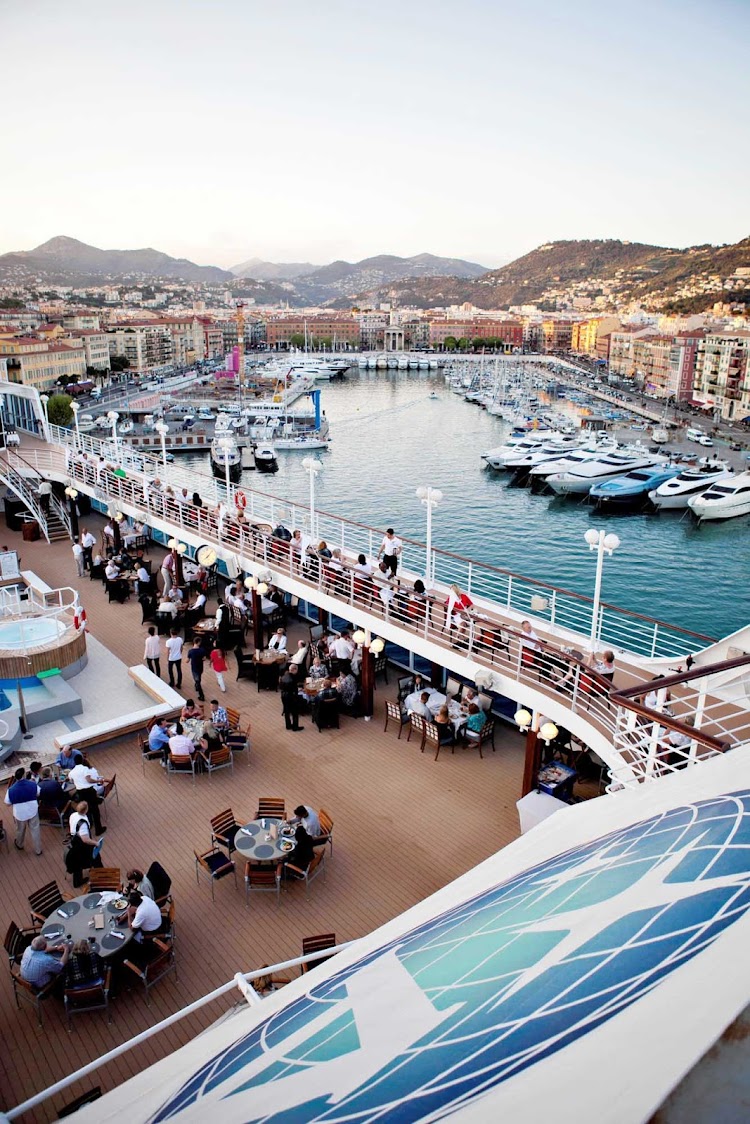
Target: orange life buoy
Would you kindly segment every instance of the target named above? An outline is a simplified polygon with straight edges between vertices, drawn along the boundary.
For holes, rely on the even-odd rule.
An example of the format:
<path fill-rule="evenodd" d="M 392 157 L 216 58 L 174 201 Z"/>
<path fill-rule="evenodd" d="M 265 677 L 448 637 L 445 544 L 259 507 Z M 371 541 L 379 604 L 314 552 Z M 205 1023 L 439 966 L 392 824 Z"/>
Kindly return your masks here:
<path fill-rule="evenodd" d="M 237 507 L 244 510 L 246 508 L 247 500 L 245 494 L 241 491 L 237 491 L 235 494 L 235 503 Z"/>

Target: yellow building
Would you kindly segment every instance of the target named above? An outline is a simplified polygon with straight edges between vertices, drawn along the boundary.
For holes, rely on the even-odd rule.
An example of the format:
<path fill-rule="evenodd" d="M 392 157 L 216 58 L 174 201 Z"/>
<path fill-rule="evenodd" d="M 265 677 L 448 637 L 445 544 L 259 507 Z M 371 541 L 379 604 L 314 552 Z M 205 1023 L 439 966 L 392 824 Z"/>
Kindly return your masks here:
<path fill-rule="evenodd" d="M 7 376 L 9 381 L 29 385 L 40 391 L 49 391 L 54 389 L 59 378 L 65 376 L 74 379 L 86 376 L 86 359 L 83 344 L 79 341 L 69 340 L 67 344 L 51 343 L 31 337 L 15 337 L 11 338 L 0 338 L 0 357 L 7 359 Z"/>

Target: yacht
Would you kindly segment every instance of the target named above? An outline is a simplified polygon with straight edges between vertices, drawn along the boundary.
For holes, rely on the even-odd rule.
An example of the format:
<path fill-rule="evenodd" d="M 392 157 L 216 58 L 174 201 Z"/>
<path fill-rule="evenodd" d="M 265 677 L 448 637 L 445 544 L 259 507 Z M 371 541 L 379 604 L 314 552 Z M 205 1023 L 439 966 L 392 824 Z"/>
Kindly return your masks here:
<path fill-rule="evenodd" d="M 688 506 L 696 517 L 702 521 L 727 519 L 750 513 L 750 471 L 745 471 L 729 479 L 711 484 L 703 493 L 689 497 Z"/>
<path fill-rule="evenodd" d="M 409 364 L 406 356 L 400 356 L 398 360 L 398 370 L 404 370 L 408 369 Z"/>
<path fill-rule="evenodd" d="M 229 429 L 217 431 L 211 444 L 210 455 L 211 468 L 214 476 L 219 479 L 225 480 L 228 474 L 231 482 L 238 483 L 241 477 L 242 469 L 241 453 Z"/>
<path fill-rule="evenodd" d="M 564 472 L 551 474 L 547 479 L 547 484 L 557 495 L 580 494 L 587 494 L 595 484 L 602 483 L 637 469 L 646 468 L 658 463 L 662 463 L 667 459 L 662 455 L 649 453 L 644 446 L 635 446 L 629 449 L 612 452 L 568 469 Z"/>
<path fill-rule="evenodd" d="M 357 360 L 358 367 L 362 369 L 367 368 L 368 364 L 368 358 L 364 355 L 360 355 Z"/>
<path fill-rule="evenodd" d="M 566 435 L 558 434 L 553 439 L 542 442 L 541 447 L 527 451 L 523 450 L 523 441 L 517 447 L 518 453 L 507 458 L 504 467 L 511 472 L 522 473 L 528 473 L 535 465 L 546 462 L 558 460 L 569 451 L 578 447 L 578 438 L 573 435 Z M 534 440 L 529 436 L 526 441 Z"/>
<path fill-rule="evenodd" d="M 96 424 L 92 415 L 90 414 L 80 414 L 78 420 L 78 429 L 82 432 L 87 432 L 93 429 Z"/>
<path fill-rule="evenodd" d="M 539 431 L 533 435 L 527 434 L 511 435 L 505 444 L 487 452 L 481 455 L 488 466 L 498 471 L 505 471 L 508 459 L 519 459 L 530 452 L 541 450 L 545 444 L 557 436 L 553 431 Z"/>
<path fill-rule="evenodd" d="M 655 465 L 649 468 L 636 469 L 614 479 L 596 484 L 589 491 L 589 498 L 601 507 L 625 509 L 644 505 L 649 497 L 650 491 L 669 481 L 678 475 L 680 470 L 677 466 Z"/>
<path fill-rule="evenodd" d="M 690 498 L 704 492 L 710 485 L 732 479 L 734 474 L 727 461 L 718 460 L 708 460 L 704 458 L 695 466 L 682 469 L 679 474 L 668 480 L 649 493 L 649 498 L 657 510 L 687 509 Z"/>
<path fill-rule="evenodd" d="M 585 445 L 578 448 L 571 449 L 557 460 L 551 461 L 541 461 L 532 467 L 529 474 L 529 480 L 532 490 L 541 491 L 546 485 L 548 477 L 556 473 L 561 473 L 585 462 L 597 459 L 606 451 L 615 451 L 619 446 L 615 443 L 611 449 L 603 449 L 595 446 Z"/>
<path fill-rule="evenodd" d="M 278 464 L 274 447 L 268 444 L 260 444 L 255 447 L 253 454 L 256 467 L 259 471 L 270 473 L 278 471 Z"/>

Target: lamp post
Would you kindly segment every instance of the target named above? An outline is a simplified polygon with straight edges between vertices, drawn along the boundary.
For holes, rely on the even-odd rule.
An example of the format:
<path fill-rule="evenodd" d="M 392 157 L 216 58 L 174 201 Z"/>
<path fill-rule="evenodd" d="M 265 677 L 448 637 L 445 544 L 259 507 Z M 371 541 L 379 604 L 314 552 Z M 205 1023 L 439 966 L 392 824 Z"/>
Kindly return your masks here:
<path fill-rule="evenodd" d="M 425 580 L 430 586 L 433 577 L 431 564 L 432 548 L 432 510 L 439 505 L 443 498 L 443 494 L 441 490 L 435 488 L 422 486 L 416 489 L 415 493 L 427 510 L 426 558 L 425 575 Z"/>
<path fill-rule="evenodd" d="M 263 648 L 263 629 L 262 596 L 269 590 L 266 582 L 260 582 L 254 577 L 247 577 L 244 582 L 247 589 L 251 591 L 254 647 L 257 656 Z"/>
<path fill-rule="evenodd" d="M 106 415 L 110 423 L 112 430 L 112 434 L 115 452 L 115 458 L 119 460 L 119 450 L 117 430 L 117 423 L 119 419 L 119 413 L 111 409 Z"/>
<path fill-rule="evenodd" d="M 163 473 L 166 480 L 167 472 L 167 460 L 166 435 L 169 431 L 169 426 L 163 422 L 157 422 L 154 427 L 155 430 L 160 438 L 162 451 Z"/>
<path fill-rule="evenodd" d="M 79 534 L 78 515 L 76 500 L 78 496 L 78 492 L 72 485 L 65 488 L 65 494 L 69 502 L 69 510 L 71 526 L 71 533 L 74 539 L 77 539 Z"/>
<path fill-rule="evenodd" d="M 359 629 L 351 636 L 355 643 L 362 646 L 361 677 L 361 698 L 365 721 L 371 721 L 374 707 L 373 697 L 374 685 L 374 666 L 373 659 L 384 650 L 385 642 L 379 638 L 371 639 L 369 629 Z"/>
<path fill-rule="evenodd" d="M 80 434 L 78 417 L 80 409 L 80 403 L 74 400 L 71 404 L 71 409 L 73 413 L 75 429 L 75 446 L 77 450 L 80 446 Z"/>
<path fill-rule="evenodd" d="M 49 440 L 49 422 L 48 411 L 49 395 L 45 394 L 40 394 L 40 400 L 42 404 L 44 413 L 44 423 L 45 435 Z"/>
<path fill-rule="evenodd" d="M 187 549 L 186 545 L 173 538 L 168 541 L 168 546 L 172 554 L 174 562 L 174 575 L 176 580 L 176 584 L 181 587 L 184 583 L 184 578 L 182 564 L 182 556 L 186 553 Z"/>
<path fill-rule="evenodd" d="M 534 789 L 541 764 L 541 748 L 539 744 L 541 738 L 547 745 L 558 736 L 558 728 L 551 720 L 543 720 L 538 711 L 534 711 L 533 715 L 524 708 L 520 708 L 514 715 L 514 719 L 521 731 L 527 733 L 526 741 L 524 767 L 521 797 L 525 796 Z"/>
<path fill-rule="evenodd" d="M 315 532 L 315 480 L 318 473 L 322 470 L 323 466 L 322 462 L 316 457 L 305 457 L 302 461 L 302 467 L 309 473 L 310 481 L 310 536 L 313 541 L 316 537 Z"/>
<path fill-rule="evenodd" d="M 234 441 L 229 438 L 220 438 L 218 443 L 223 453 L 225 473 L 225 479 L 227 498 L 227 505 L 229 505 L 231 498 L 231 490 L 230 469 L 229 458 L 230 454 L 235 447 Z"/>
<path fill-rule="evenodd" d="M 595 587 L 592 609 L 592 617 L 590 637 L 590 641 L 592 652 L 596 650 L 599 630 L 599 616 L 603 563 L 605 551 L 610 557 L 620 545 L 620 538 L 614 534 L 607 534 L 602 530 L 597 531 L 593 528 L 585 532 L 584 537 L 591 551 L 597 550 L 597 561 Z"/>

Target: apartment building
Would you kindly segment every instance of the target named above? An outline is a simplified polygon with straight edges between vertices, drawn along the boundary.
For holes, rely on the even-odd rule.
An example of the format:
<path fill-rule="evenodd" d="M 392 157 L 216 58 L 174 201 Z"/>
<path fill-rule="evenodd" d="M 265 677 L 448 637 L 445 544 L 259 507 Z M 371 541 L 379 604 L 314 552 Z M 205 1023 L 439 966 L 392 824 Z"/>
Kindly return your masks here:
<path fill-rule="evenodd" d="M 388 312 L 378 311 L 359 313 L 357 317 L 360 334 L 360 345 L 363 350 L 382 350 L 384 346 L 384 339 L 385 329 L 390 325 L 390 318 Z"/>
<path fill-rule="evenodd" d="M 266 338 L 269 348 L 287 350 L 293 337 L 307 338 L 314 347 L 323 345 L 334 350 L 347 350 L 360 347 L 360 326 L 357 320 L 348 314 L 344 316 L 313 316 L 309 317 L 295 316 L 271 317 L 266 321 Z"/>
<path fill-rule="evenodd" d="M 633 341 L 633 355 L 634 377 L 643 387 L 648 392 L 664 398 L 669 397 L 670 363 L 672 340 L 669 336 L 653 336 L 649 337 L 636 337 Z"/>
<path fill-rule="evenodd" d="M 579 323 L 574 323 L 571 327 L 571 351 L 591 355 L 598 354 L 597 344 L 600 336 L 609 335 L 612 331 L 621 329 L 622 325 L 616 316 L 592 318 Z"/>
<path fill-rule="evenodd" d="M 573 322 L 569 321 L 552 319 L 544 319 L 541 326 L 544 351 L 569 351 L 571 347 Z"/>
<path fill-rule="evenodd" d="M 173 346 L 171 334 L 163 324 L 155 321 L 150 321 L 145 323 L 130 323 L 112 326 L 107 333 L 110 356 L 121 356 L 127 359 L 131 370 L 135 372 L 144 372 L 173 362 Z"/>
<path fill-rule="evenodd" d="M 713 407 L 724 420 L 741 420 L 750 415 L 750 331 L 707 333 L 699 343 L 693 395 L 696 400 Z"/>
<path fill-rule="evenodd" d="M 694 395 L 693 390 L 695 381 L 699 346 L 707 333 L 703 328 L 678 333 L 673 336 L 670 357 L 669 393 L 675 400 L 688 401 L 692 399 Z"/>
<path fill-rule="evenodd" d="M 609 350 L 609 373 L 615 375 L 626 378 L 634 378 L 636 374 L 634 358 L 634 344 L 636 340 L 650 337 L 658 334 L 652 327 L 638 329 L 631 328 L 612 331 L 610 335 Z"/>
<path fill-rule="evenodd" d="M 78 340 L 83 344 L 87 367 L 95 368 L 100 371 L 107 371 L 111 369 L 108 333 L 100 330 L 82 330 L 80 331 L 72 331 L 69 338 Z M 64 339 L 59 342 L 66 342 Z"/>
<path fill-rule="evenodd" d="M 58 379 L 65 376 L 73 380 L 86 376 L 86 361 L 84 347 L 80 341 L 69 340 L 65 343 L 50 342 L 30 337 L 0 338 L 0 356 L 7 361 L 7 377 L 9 381 L 35 387 L 39 391 L 49 392 L 55 390 Z"/>
<path fill-rule="evenodd" d="M 523 326 L 521 322 L 480 317 L 470 318 L 446 318 L 429 321 L 429 343 L 433 348 L 444 349 L 446 339 L 465 339 L 471 341 L 475 339 L 492 340 L 501 340 L 507 350 L 523 347 Z"/>

